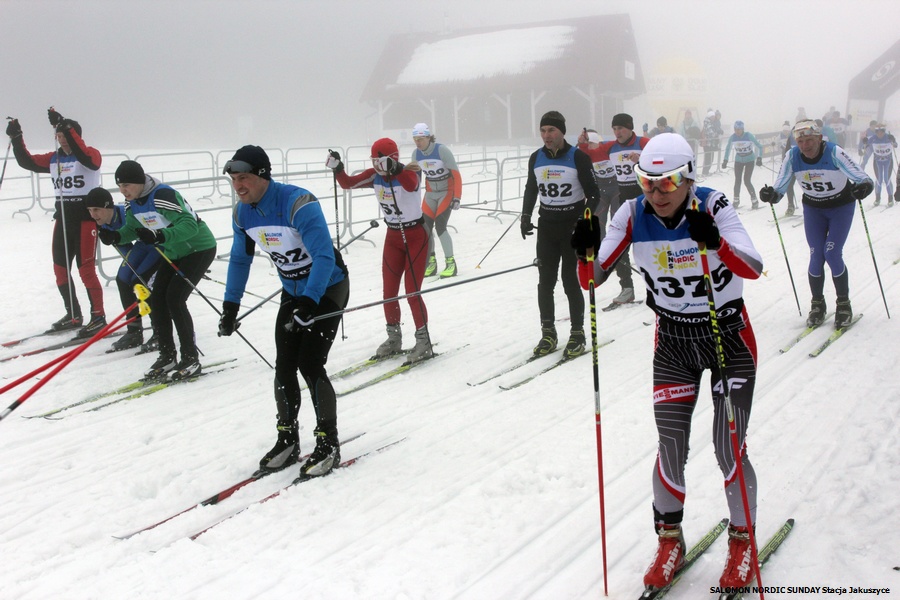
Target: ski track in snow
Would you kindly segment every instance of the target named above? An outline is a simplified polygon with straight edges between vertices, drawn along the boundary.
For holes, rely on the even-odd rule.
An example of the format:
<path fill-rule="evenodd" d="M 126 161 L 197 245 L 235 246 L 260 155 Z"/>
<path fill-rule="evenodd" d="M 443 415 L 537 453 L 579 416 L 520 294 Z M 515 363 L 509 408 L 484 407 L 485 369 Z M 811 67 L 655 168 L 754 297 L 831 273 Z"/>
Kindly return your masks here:
<path fill-rule="evenodd" d="M 550 357 L 475 387 L 468 385 L 526 357 L 540 336 L 536 297 L 537 269 L 527 269 L 425 295 L 433 338 L 444 358 L 338 400 L 340 433 L 366 433 L 342 448 L 345 459 L 405 436 L 404 442 L 323 479 L 297 486 L 190 541 L 189 536 L 291 482 L 295 469 L 250 484 L 218 505 L 202 507 L 126 541 L 112 538 L 163 519 L 248 476 L 275 438 L 271 371 L 237 336 L 217 338 L 217 315 L 196 295 L 190 301 L 204 363 L 236 357 L 236 368 L 89 413 L 95 402 L 60 414 L 60 420 L 22 419 L 137 379 L 155 355 L 103 354 L 109 342 L 97 343 L 0 424 L 0 555 L 4 598 L 310 598 L 597 598 L 603 590 L 592 363 L 589 358 L 572 361 L 510 392 L 498 389 L 548 365 Z M 818 358 L 807 356 L 831 328 L 819 330 L 782 356 L 777 350 L 802 327 L 770 210 L 740 214 L 764 260 L 768 275 L 745 283 L 745 297 L 757 338 L 760 362 L 748 443 L 760 484 L 758 534 L 764 540 L 789 516 L 797 519 L 796 529 L 763 570 L 764 584 L 897 587 L 894 554 L 885 525 L 900 490 L 900 416 L 896 320 L 887 320 L 858 209 L 846 249 L 854 311 L 869 315 Z M 650 402 L 653 328 L 641 325 L 653 316 L 646 306 L 606 313 L 599 311 L 619 292 L 616 277 L 596 292 L 599 341 L 616 340 L 599 351 L 600 386 L 610 598 L 635 598 L 654 547 L 650 480 L 657 447 Z M 6 266 L 0 302 L 2 342 L 34 333 L 62 314 L 48 259 L 42 253 Z M 685 529 L 689 544 L 727 513 L 712 445 L 708 377 L 704 381 L 691 435 Z M 510 232 L 477 270 L 473 269 L 513 219 L 475 221 L 481 212 L 458 210 L 450 220 L 461 276 L 477 276 L 528 264 L 534 258 L 534 241 Z M 328 362 L 332 373 L 368 357 L 384 336 L 383 309 L 377 307 L 348 314 Z M 351 307 L 380 298 L 381 229 L 366 234 L 378 247 L 356 242 L 345 254 L 351 277 Z M 873 212 L 868 198 L 866 214 L 890 307 L 900 311 L 895 212 Z M 0 254 L 20 257 L 22 248 L 50 243 L 50 217 L 35 214 L 29 223 L 1 217 Z M 717 582 L 726 551 L 723 535 L 669 596 L 674 599 L 704 597 Z M 805 237 L 802 230 L 781 227 L 804 314 L 808 308 Z M 275 305 L 268 304 L 249 317 L 240 331 L 272 362 Z M 247 290 L 265 296 L 279 283 L 267 260 L 256 258 Z M 0 385 L 57 356 L 51 353 L 0 363 Z M 313 412 L 306 392 L 300 418 L 303 452 L 312 450 Z M 337 390 L 347 389 L 399 364 L 399 358 L 334 383 Z M 215 234 L 227 232 L 227 210 L 207 218 Z M 223 286 L 204 280 L 199 288 L 219 305 Z M 104 287 L 108 315 L 120 310 L 115 286 Z M 730 192 L 732 176 L 712 176 L 703 184 Z M 404 341 L 411 344 L 414 325 L 403 300 Z M 3 408 L 22 394 L 36 379 L 3 395 Z M 228 262 L 215 261 L 210 276 L 224 282 Z M 557 318 L 567 317 L 565 295 L 557 285 Z M 567 339 L 568 323 L 558 322 L 560 341 Z M 833 289 L 828 281 L 825 296 L 833 309 Z M 516 210 L 521 202 L 510 199 L 503 208 Z M 246 295 L 243 311 L 259 301 Z"/>

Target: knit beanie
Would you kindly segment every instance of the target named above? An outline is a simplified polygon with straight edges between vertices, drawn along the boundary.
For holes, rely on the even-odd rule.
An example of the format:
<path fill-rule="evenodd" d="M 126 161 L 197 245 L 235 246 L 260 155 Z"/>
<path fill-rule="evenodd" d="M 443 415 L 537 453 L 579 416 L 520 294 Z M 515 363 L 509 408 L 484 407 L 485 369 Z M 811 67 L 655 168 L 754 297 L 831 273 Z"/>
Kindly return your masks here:
<path fill-rule="evenodd" d="M 97 187 L 89 191 L 83 200 L 84 205 L 88 208 L 113 208 L 114 204 L 112 196 L 109 191 L 101 187 Z"/>
<path fill-rule="evenodd" d="M 144 184 L 146 180 L 144 171 L 142 167 L 138 162 L 131 160 L 126 160 L 121 162 L 115 173 L 115 180 L 117 184 Z"/>
<path fill-rule="evenodd" d="M 547 126 L 552 126 L 558 128 L 564 135 L 566 132 L 565 118 L 559 111 L 549 111 L 541 117 L 540 123 L 540 127 Z"/>
<path fill-rule="evenodd" d="M 624 113 L 619 113 L 614 116 L 612 120 L 612 127 L 620 126 L 633 131 L 634 129 L 634 124 L 632 116 L 628 114 Z"/>
<path fill-rule="evenodd" d="M 238 170 L 237 165 L 232 165 L 233 169 L 229 167 L 229 163 L 243 162 L 250 166 L 252 170 L 249 172 L 263 179 L 271 180 L 271 173 L 272 167 L 268 156 L 264 149 L 259 146 L 251 145 L 245 145 L 237 150 L 228 164 L 226 162 L 225 173 L 232 173 L 247 172 L 249 171 Z"/>

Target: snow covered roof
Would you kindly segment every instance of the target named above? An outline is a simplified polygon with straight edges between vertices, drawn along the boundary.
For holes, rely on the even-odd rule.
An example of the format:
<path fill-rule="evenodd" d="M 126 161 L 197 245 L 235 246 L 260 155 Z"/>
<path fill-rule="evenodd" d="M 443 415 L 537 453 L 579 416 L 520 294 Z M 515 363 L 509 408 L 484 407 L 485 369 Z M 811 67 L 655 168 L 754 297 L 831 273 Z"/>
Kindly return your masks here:
<path fill-rule="evenodd" d="M 598 92 L 632 97 L 646 91 L 629 14 L 598 16 L 535 24 L 474 29 L 427 37 L 420 33 L 393 36 L 388 42 L 362 94 L 362 101 L 430 98 L 453 95 L 473 95 L 594 85 Z"/>

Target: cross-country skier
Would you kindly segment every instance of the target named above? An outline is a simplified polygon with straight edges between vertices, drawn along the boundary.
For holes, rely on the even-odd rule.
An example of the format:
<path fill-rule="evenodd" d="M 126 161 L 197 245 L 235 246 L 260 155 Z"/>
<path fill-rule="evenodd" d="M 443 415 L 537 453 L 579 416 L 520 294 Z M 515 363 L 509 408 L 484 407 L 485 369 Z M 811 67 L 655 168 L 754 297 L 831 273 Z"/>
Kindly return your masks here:
<path fill-rule="evenodd" d="M 52 107 L 48 111 L 48 118 L 54 129 L 59 147 L 57 151 L 32 155 L 25 145 L 21 126 L 16 118 L 9 121 L 6 132 L 10 138 L 15 158 L 21 168 L 38 173 L 50 174 L 56 195 L 52 241 L 52 257 L 56 283 L 65 305 L 66 315 L 51 325 L 50 330 L 55 331 L 79 328 L 78 337 L 90 337 L 106 325 L 102 289 L 96 270 L 95 260 L 97 243 L 96 226 L 84 206 L 83 199 L 87 192 L 101 184 L 100 170 L 102 158 L 98 150 L 85 144 L 80 124 L 74 120 L 65 118 Z M 82 328 L 83 317 L 72 283 L 70 270 L 72 261 L 76 264 L 79 275 L 87 291 L 91 307 L 90 318 Z"/>
<path fill-rule="evenodd" d="M 233 239 L 219 333 L 228 337 L 238 328 L 237 315 L 248 278 L 256 247 L 269 254 L 277 269 L 282 286 L 281 303 L 275 325 L 276 362 L 274 387 L 278 436 L 275 445 L 260 461 L 260 470 L 271 472 L 286 468 L 297 462 L 300 448 L 298 417 L 301 401 L 298 370 L 307 384 L 316 414 L 315 449 L 301 467 L 301 476 L 322 476 L 341 463 L 335 392 L 324 367 L 341 319 L 341 314 L 317 321 L 317 316 L 344 310 L 349 298 L 349 277 L 341 256 L 334 247 L 320 203 L 312 193 L 303 188 L 272 181 L 270 159 L 261 147 L 248 145 L 238 149 L 224 168 L 240 201 L 234 207 L 232 223 Z"/>
<path fill-rule="evenodd" d="M 658 456 L 652 472 L 654 524 L 658 537 L 658 550 L 643 579 L 646 586 L 657 589 L 669 584 L 684 560 L 685 542 L 681 527 L 686 494 L 685 474 L 692 415 L 697 405 L 702 372 L 711 369 L 710 385 L 714 405 L 713 424 L 715 454 L 725 481 L 725 493 L 730 515 L 728 552 L 720 586 L 737 587 L 747 584 L 748 570 L 741 567 L 751 554 L 749 527 L 755 526 L 757 485 L 755 473 L 747 455 L 745 441 L 755 385 L 757 357 L 753 332 L 742 296 L 743 279 L 758 279 L 764 265 L 733 207 L 720 191 L 695 185 L 695 156 L 686 140 L 678 134 L 661 134 L 648 141 L 635 172 L 644 195 L 626 202 L 613 219 L 601 244 L 597 219 L 578 221 L 571 242 L 581 260 L 578 272 L 582 287 L 588 290 L 590 278 L 599 284 L 605 281 L 619 256 L 633 246 L 635 263 L 643 275 L 647 290 L 647 303 L 657 315 L 653 368 L 653 406 L 659 437 Z M 752 522 L 747 522 L 729 434 L 729 425 L 716 357 L 719 340 L 723 350 L 738 439 Z M 706 244 L 717 313 L 718 335 L 713 330 L 698 243 Z M 590 253 L 595 255 L 593 263 L 583 260 Z"/>
<path fill-rule="evenodd" d="M 754 166 L 762 166 L 763 147 L 752 133 L 745 131 L 743 121 L 739 120 L 734 122 L 734 132 L 728 139 L 724 153 L 722 168 L 726 169 L 732 146 L 735 151 L 734 174 L 734 196 L 732 204 L 734 208 L 738 208 L 740 204 L 739 199 L 742 179 L 750 195 L 752 209 L 758 208 L 758 203 L 756 191 L 751 182 Z"/>
<path fill-rule="evenodd" d="M 331 150 L 325 165 L 334 171 L 338 184 L 345 189 L 373 188 L 387 227 L 382 262 L 383 299 L 397 297 L 402 277 L 407 295 L 421 290 L 428 253 L 428 233 L 424 226 L 418 174 L 399 162 L 399 151 L 395 142 L 388 138 L 380 138 L 371 147 L 372 166 L 355 175 L 347 175 L 338 153 Z M 416 328 L 415 335 L 416 344 L 407 358 L 407 362 L 416 362 L 433 357 L 432 343 L 429 335 L 427 310 L 421 295 L 409 297 L 408 302 Z M 393 301 L 383 304 L 388 338 L 376 350 L 375 356 L 384 357 L 401 352 L 402 341 L 400 302 Z"/>
<path fill-rule="evenodd" d="M 826 304 L 824 294 L 824 267 L 827 261 L 830 268 L 836 293 L 835 328 L 842 328 L 852 321 L 852 311 L 849 295 L 849 277 L 842 253 L 852 223 L 856 200 L 862 200 L 872 192 L 874 185 L 870 178 L 864 173 L 843 148 L 831 142 L 824 141 L 821 127 L 815 121 L 805 120 L 795 124 L 793 128 L 794 146 L 788 152 L 773 186 L 764 186 L 760 192 L 760 199 L 773 205 L 779 201 L 795 176 L 803 192 L 804 226 L 810 253 L 808 276 L 812 299 L 807 325 L 811 327 L 821 325 L 826 315 Z"/>
<path fill-rule="evenodd" d="M 881 191 L 883 186 L 887 192 L 888 206 L 893 206 L 894 202 L 893 170 L 894 166 L 894 152 L 898 145 L 893 134 L 887 133 L 885 124 L 879 123 L 875 125 L 873 134 L 868 137 L 865 144 L 866 152 L 863 162 L 864 165 L 869 157 L 873 157 L 873 167 L 876 175 L 875 190 L 876 199 L 873 206 L 879 206 L 881 199 Z"/>
<path fill-rule="evenodd" d="M 462 179 L 455 158 L 449 148 L 443 144 L 437 142 L 428 125 L 424 123 L 418 123 L 413 127 L 412 137 L 416 147 L 412 154 L 411 164 L 417 164 L 425 178 L 426 188 L 422 203 L 424 225 L 429 234 L 428 249 L 428 261 L 424 276 L 429 277 L 437 274 L 442 278 L 457 276 L 458 270 L 454 256 L 453 242 L 447 227 L 451 212 L 459 209 L 462 190 Z M 435 237 L 440 240 L 445 259 L 445 269 L 438 274 L 435 252 Z"/>

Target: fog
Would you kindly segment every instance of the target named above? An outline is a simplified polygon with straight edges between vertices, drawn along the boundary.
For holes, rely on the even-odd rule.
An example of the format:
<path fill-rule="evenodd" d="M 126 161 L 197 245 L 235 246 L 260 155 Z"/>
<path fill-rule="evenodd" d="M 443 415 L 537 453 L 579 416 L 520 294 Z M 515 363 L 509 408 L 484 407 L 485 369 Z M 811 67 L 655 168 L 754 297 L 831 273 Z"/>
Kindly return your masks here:
<path fill-rule="evenodd" d="M 0 0 L 0 113 L 19 118 L 33 151 L 53 146 L 45 111 L 51 105 L 82 124 L 87 142 L 99 148 L 228 148 L 250 143 L 271 147 L 362 143 L 378 135 L 374 106 L 360 102 L 361 92 L 392 34 L 420 32 L 424 41 L 437 32 L 487 26 L 533 24 L 600 14 L 630 13 L 645 77 L 665 77 L 671 69 L 687 70 L 706 80 L 705 98 L 697 106 L 720 108 L 725 125 L 742 118 L 750 131 L 772 131 L 804 105 L 810 117 L 820 117 L 831 106 L 846 111 L 848 81 L 897 41 L 900 4 L 894 0 L 709 2 L 705 1 L 568 2 L 448 0 L 442 3 L 402 1 L 198 0 L 84 0 L 78 1 Z M 647 95 L 625 102 L 636 123 L 655 123 L 661 100 Z M 899 120 L 897 98 L 888 102 L 887 120 Z"/>

